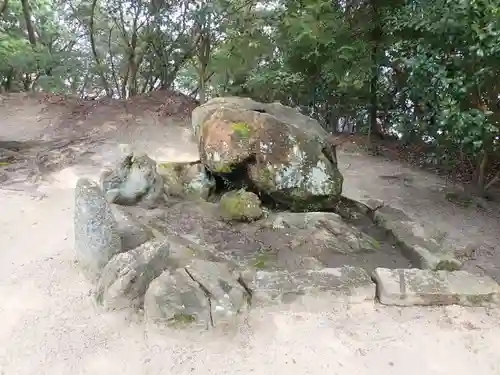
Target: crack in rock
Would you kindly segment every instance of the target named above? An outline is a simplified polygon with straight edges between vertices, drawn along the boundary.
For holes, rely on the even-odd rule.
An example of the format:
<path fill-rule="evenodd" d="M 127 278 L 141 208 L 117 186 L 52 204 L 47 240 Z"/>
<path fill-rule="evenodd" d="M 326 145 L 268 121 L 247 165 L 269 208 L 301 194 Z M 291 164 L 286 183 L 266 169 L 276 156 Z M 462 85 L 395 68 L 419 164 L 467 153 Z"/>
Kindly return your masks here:
<path fill-rule="evenodd" d="M 212 327 L 214 327 L 214 323 L 213 319 L 212 308 L 211 298 L 213 298 L 213 297 L 212 293 L 208 290 L 208 288 L 199 281 L 195 279 L 195 278 L 189 271 L 185 266 L 184 269 L 188 276 L 198 285 L 205 295 L 207 299 L 208 303 L 209 311 L 209 320 Z"/>

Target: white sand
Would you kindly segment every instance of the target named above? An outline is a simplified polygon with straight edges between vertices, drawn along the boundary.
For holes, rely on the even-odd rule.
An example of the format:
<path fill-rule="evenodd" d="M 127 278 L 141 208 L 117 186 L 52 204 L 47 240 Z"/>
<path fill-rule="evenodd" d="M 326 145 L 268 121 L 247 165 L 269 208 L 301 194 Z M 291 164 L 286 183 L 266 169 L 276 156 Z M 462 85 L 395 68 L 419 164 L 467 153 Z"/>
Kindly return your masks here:
<path fill-rule="evenodd" d="M 330 305 L 322 312 L 308 312 L 298 308 L 293 311 L 255 311 L 248 322 L 234 329 L 209 331 L 159 331 L 120 314 L 103 314 L 96 310 L 89 295 L 91 287 L 78 272 L 73 263 L 72 211 L 74 178 L 78 174 L 70 169 L 59 173 L 54 186 L 45 189 L 46 197 L 38 200 L 23 192 L 0 191 L 0 375 L 85 374 L 127 375 L 180 374 L 306 374 L 387 375 L 476 374 L 481 375 L 500 374 L 500 314 L 498 310 L 468 309 L 455 306 L 443 308 L 390 308 L 368 303 L 349 307 Z"/>

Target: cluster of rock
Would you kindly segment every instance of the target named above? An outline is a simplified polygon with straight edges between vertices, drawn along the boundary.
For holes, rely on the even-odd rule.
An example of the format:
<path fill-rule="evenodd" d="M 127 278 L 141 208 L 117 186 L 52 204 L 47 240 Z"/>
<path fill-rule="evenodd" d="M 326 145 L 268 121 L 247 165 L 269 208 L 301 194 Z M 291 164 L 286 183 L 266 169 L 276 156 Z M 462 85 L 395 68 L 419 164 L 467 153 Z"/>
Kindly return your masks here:
<path fill-rule="evenodd" d="M 154 321 L 202 323 L 208 324 L 234 318 L 254 304 L 291 301 L 306 294 L 329 293 L 357 300 L 373 299 L 375 292 L 368 273 L 362 269 L 354 267 L 328 268 L 319 259 L 320 252 L 330 252 L 332 245 L 338 253 L 371 251 L 376 245 L 373 240 L 345 224 L 333 213 L 295 213 L 271 214 L 262 219 L 231 232 L 231 224 L 220 207 L 224 202 L 215 203 L 191 201 L 181 201 L 151 209 L 135 206 L 123 206 L 110 203 L 106 198 L 110 199 L 97 183 L 82 177 L 77 183 L 75 193 L 75 246 L 78 263 L 88 278 L 95 283 L 95 299 L 102 307 L 109 310 L 129 308 L 143 310 L 146 317 Z M 274 236 L 277 244 L 290 235 L 296 254 L 286 253 L 286 247 L 277 253 L 270 249 L 260 249 L 261 243 L 253 243 L 250 239 L 256 232 L 268 230 L 267 237 Z M 338 234 L 333 234 L 325 229 L 324 220 L 337 224 Z M 231 241 L 246 240 L 247 247 L 230 246 Z M 307 238 L 311 242 L 293 242 L 298 238 Z M 181 213 L 185 214 L 184 219 L 174 216 Z M 351 283 L 354 277 L 359 284 Z M 248 220 L 240 216 L 236 220 Z M 181 226 L 185 219 L 187 227 Z M 256 242 L 263 238 L 255 236 Z"/>
<path fill-rule="evenodd" d="M 213 174 L 226 181 L 233 186 L 242 186 L 255 192 L 284 209 L 315 211 L 333 208 L 340 197 L 342 190 L 343 178 L 337 167 L 336 149 L 329 140 L 329 135 L 317 121 L 301 114 L 295 109 L 276 103 L 267 104 L 259 103 L 247 98 L 235 98 L 231 97 L 214 99 L 195 109 L 192 116 L 193 132 L 198 143 L 201 163 Z"/>
<path fill-rule="evenodd" d="M 195 109 L 192 117 L 193 131 L 199 147 L 199 160 L 182 163 L 157 163 L 143 153 L 132 153 L 126 156 L 115 169 L 102 174 L 99 183 L 83 178 L 78 181 L 75 190 L 75 247 L 78 263 L 88 278 L 95 283 L 95 300 L 105 309 L 141 309 L 149 320 L 167 322 L 212 324 L 234 318 L 254 304 L 292 301 L 305 296 L 335 295 L 353 301 L 374 300 L 375 286 L 367 269 L 350 266 L 331 267 L 331 257 L 360 259 L 380 252 L 380 243 L 342 220 L 340 216 L 330 211 L 338 205 L 342 189 L 342 176 L 338 170 L 335 149 L 328 142 L 328 136 L 318 123 L 293 109 L 279 104 L 262 104 L 243 98 L 217 98 Z M 400 260 L 400 267 L 408 266 L 407 260 Z"/>
<path fill-rule="evenodd" d="M 358 272 L 368 284 L 371 280 L 366 272 L 347 268 L 332 273 L 320 259 L 333 248 L 340 253 L 375 251 L 376 242 L 354 228 L 347 226 L 335 213 L 271 213 L 261 202 L 267 199 L 267 206 L 299 211 L 332 208 L 340 196 L 342 187 L 342 176 L 337 168 L 335 150 L 327 141 L 327 134 L 316 121 L 302 115 L 294 109 L 277 104 L 263 104 L 242 98 L 221 98 L 210 101 L 193 112 L 193 131 L 199 146 L 199 160 L 182 163 L 157 163 L 144 153 L 132 153 L 123 158 L 117 167 L 102 174 L 99 183 L 83 178 L 78 181 L 75 192 L 75 245 L 79 266 L 96 285 L 95 300 L 106 309 L 142 308 L 146 316 L 153 320 L 211 322 L 236 315 L 258 301 L 280 301 L 285 294 L 299 296 L 318 285 L 317 291 L 324 290 L 328 279 L 335 278 L 336 291 L 343 290 L 343 273 Z"/>

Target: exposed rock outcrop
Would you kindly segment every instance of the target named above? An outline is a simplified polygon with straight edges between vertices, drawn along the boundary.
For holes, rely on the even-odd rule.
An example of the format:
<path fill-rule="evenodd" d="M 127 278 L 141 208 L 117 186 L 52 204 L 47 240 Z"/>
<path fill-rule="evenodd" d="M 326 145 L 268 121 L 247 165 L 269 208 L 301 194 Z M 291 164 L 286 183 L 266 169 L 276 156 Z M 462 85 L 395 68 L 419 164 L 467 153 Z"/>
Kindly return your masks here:
<path fill-rule="evenodd" d="M 277 103 L 267 104 L 259 103 L 247 98 L 228 97 L 213 99 L 193 110 L 192 125 L 198 140 L 201 161 L 212 173 L 232 182 L 237 178 L 236 187 L 243 185 L 252 190 L 268 197 L 281 208 L 303 211 L 309 211 L 332 208 L 341 195 L 343 182 L 343 178 L 337 167 L 336 150 L 328 140 L 328 133 L 314 120 L 301 114 L 294 109 Z"/>

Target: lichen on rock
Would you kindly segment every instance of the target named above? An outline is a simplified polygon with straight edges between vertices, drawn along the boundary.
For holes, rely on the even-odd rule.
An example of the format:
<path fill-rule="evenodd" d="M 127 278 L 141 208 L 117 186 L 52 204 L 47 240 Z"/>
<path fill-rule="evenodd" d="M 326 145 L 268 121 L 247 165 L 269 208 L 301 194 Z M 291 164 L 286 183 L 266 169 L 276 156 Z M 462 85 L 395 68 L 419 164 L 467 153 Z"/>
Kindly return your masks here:
<path fill-rule="evenodd" d="M 103 172 L 101 176 L 101 186 L 108 202 L 123 205 L 140 205 L 151 208 L 155 207 L 162 201 L 164 191 L 162 178 L 158 173 L 156 167 L 156 162 L 144 153 L 135 152 L 126 156 L 115 169 Z"/>
<path fill-rule="evenodd" d="M 118 224 L 114 216 L 110 205 L 106 200 L 103 193 L 97 184 L 93 181 L 86 178 L 81 178 L 76 182 L 75 193 L 74 226 L 75 245 L 76 259 L 86 275 L 92 280 L 96 278 L 112 257 L 122 251 L 122 241 L 120 235 Z"/>
<path fill-rule="evenodd" d="M 241 190 L 226 192 L 221 198 L 219 204 L 219 213 L 222 219 L 226 221 L 255 221 L 263 216 L 263 212 L 259 198 L 256 194 L 240 189 Z"/>
<path fill-rule="evenodd" d="M 193 199 L 201 198 L 207 200 L 215 187 L 215 182 L 213 178 L 207 174 L 204 166 L 198 161 L 196 162 L 166 162 L 158 164 L 158 171 L 164 180 L 164 188 L 167 195 L 180 198 Z"/>
<path fill-rule="evenodd" d="M 239 169 L 246 173 L 247 185 L 278 203 L 282 208 L 303 211 L 331 208 L 340 197 L 342 190 L 343 178 L 337 167 L 335 149 L 329 144 L 328 133 L 314 120 L 297 112 L 295 109 L 276 103 L 269 104 L 259 103 L 247 98 L 214 98 L 193 111 L 193 128 L 199 141 L 200 160 L 213 174 L 227 174 Z"/>

